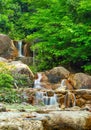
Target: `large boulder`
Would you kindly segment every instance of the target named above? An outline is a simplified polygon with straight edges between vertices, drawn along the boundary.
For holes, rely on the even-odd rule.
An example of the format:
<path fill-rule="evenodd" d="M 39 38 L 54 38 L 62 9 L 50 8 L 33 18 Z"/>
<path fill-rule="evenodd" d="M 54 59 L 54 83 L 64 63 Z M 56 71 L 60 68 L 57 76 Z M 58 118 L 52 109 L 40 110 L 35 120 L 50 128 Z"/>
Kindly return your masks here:
<path fill-rule="evenodd" d="M 46 74 L 48 78 L 49 82 L 53 83 L 57 83 L 61 81 L 61 79 L 67 78 L 70 72 L 66 69 L 64 67 L 60 66 L 61 67 L 55 67 L 52 69 L 48 71 L 46 71 Z"/>
<path fill-rule="evenodd" d="M 8 59 L 13 59 L 18 56 L 18 51 L 14 45 L 12 40 L 6 35 L 2 34 L 0 34 L 0 56 Z"/>
<path fill-rule="evenodd" d="M 91 89 L 91 76 L 83 73 L 75 73 L 77 74 L 73 74 L 69 75 L 68 81 L 69 80 L 71 82 L 75 89 L 80 89 L 78 88 L 83 89 Z"/>
<path fill-rule="evenodd" d="M 33 80 L 34 76 L 33 73 L 28 66 L 20 61 L 12 61 L 8 63 L 8 64 L 11 69 L 10 70 L 15 80 L 14 81 L 14 86 L 15 88 L 20 87 L 32 87 L 33 85 Z"/>
<path fill-rule="evenodd" d="M 18 87 L 32 87 L 33 83 L 33 79 L 34 77 L 33 73 L 28 66 L 20 61 L 17 61 L 7 60 L 4 58 L 0 57 L 0 72 L 2 73 L 3 72 L 7 73 L 11 73 L 11 74 L 14 78 L 14 84 L 15 88 Z"/>
<path fill-rule="evenodd" d="M 12 61 L 7 64 L 13 67 L 12 68 L 11 70 L 13 74 L 25 74 L 31 78 L 35 77 L 34 76 L 32 72 L 28 66 L 20 61 Z"/>
<path fill-rule="evenodd" d="M 52 112 L 43 119 L 42 118 L 43 126 L 45 129 L 46 130 L 90 130 L 91 128 L 91 114 L 90 112 L 82 111 L 60 111 L 56 112 L 58 111 L 54 111 Z"/>

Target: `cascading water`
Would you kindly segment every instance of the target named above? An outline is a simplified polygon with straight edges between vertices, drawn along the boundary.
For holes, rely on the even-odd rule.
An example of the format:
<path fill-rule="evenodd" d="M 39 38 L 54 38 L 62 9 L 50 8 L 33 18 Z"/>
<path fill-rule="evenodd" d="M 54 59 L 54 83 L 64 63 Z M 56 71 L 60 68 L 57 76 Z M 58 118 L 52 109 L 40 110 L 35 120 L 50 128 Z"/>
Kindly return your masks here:
<path fill-rule="evenodd" d="M 55 89 L 59 91 L 61 90 L 65 90 L 67 88 L 66 79 L 63 79 L 61 82 L 61 83 L 59 87 L 60 88 Z"/>
<path fill-rule="evenodd" d="M 65 96 L 64 101 L 65 107 L 74 107 L 76 104 L 76 99 L 75 94 L 69 91 L 68 92 Z"/>
<path fill-rule="evenodd" d="M 37 91 L 36 93 L 36 97 L 40 99 L 43 98 L 44 92 L 41 92 Z"/>
<path fill-rule="evenodd" d="M 76 106 L 76 97 L 74 93 L 73 95 L 74 99 L 73 106 Z"/>
<path fill-rule="evenodd" d="M 43 104 L 48 105 L 57 105 L 58 104 L 57 101 L 57 97 L 55 93 L 52 97 L 51 95 L 51 97 L 47 95 L 47 92 L 43 92 L 40 91 L 36 92 L 36 101 L 38 105 L 38 101 L 41 101 Z"/>
<path fill-rule="evenodd" d="M 56 105 L 57 103 L 57 97 L 55 93 L 54 92 L 53 96 L 48 96 L 47 92 L 46 91 L 42 92 L 44 91 L 38 91 L 36 93 L 36 103 L 39 104 L 37 103 L 41 101 L 43 104 L 48 105 Z M 38 77 L 34 82 L 34 88 L 38 89 L 42 89 L 43 90 L 43 87 L 41 85 L 41 81 L 40 83 L 42 76 L 42 74 L 40 73 L 36 74 L 38 75 Z"/>
<path fill-rule="evenodd" d="M 50 101 L 49 104 L 52 105 L 56 105 L 57 103 L 57 97 L 55 93 L 54 96 L 50 97 Z"/>
<path fill-rule="evenodd" d="M 40 81 L 41 81 L 42 76 L 41 73 L 38 73 L 38 80 L 37 78 L 34 82 L 34 88 L 42 88 L 41 85 Z"/>
<path fill-rule="evenodd" d="M 20 41 L 22 40 L 18 41 L 18 49 L 19 53 L 18 51 L 19 57 L 22 57 L 23 56 L 22 51 L 22 41 Z"/>
<path fill-rule="evenodd" d="M 43 102 L 45 105 L 49 105 L 49 97 L 48 96 L 44 96 L 43 98 Z"/>
<path fill-rule="evenodd" d="M 37 91 L 36 94 L 36 102 L 38 105 L 39 101 L 43 102 L 43 98 L 44 92 Z"/>
<path fill-rule="evenodd" d="M 60 88 L 65 89 L 67 87 L 66 84 L 66 79 L 63 79 L 61 82 Z"/>

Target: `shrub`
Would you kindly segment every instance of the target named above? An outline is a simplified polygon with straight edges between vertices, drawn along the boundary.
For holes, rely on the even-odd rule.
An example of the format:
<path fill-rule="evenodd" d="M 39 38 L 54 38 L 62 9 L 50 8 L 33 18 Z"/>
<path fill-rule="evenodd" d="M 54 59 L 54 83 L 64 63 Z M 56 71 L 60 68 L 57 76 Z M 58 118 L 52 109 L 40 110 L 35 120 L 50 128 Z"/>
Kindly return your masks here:
<path fill-rule="evenodd" d="M 7 88 L 12 88 L 13 84 L 13 80 L 14 80 L 12 76 L 9 74 L 2 73 L 1 75 L 0 73 L 0 87 L 1 89 L 4 88 L 2 89 Z"/>
<path fill-rule="evenodd" d="M 1 90 L 0 91 L 0 102 L 13 103 L 18 103 L 22 102 L 22 100 L 19 94 L 17 94 L 19 93 L 15 91 L 17 90 L 11 89 L 3 89 Z"/>

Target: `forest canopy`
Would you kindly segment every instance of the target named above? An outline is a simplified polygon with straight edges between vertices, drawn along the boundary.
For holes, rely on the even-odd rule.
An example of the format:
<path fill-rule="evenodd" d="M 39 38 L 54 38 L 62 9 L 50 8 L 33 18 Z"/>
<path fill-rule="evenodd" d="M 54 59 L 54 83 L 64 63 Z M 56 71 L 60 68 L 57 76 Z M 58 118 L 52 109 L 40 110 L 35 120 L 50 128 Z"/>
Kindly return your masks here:
<path fill-rule="evenodd" d="M 8 34 L 11 38 L 17 40 L 21 39 L 25 39 L 30 42 L 34 44 L 32 44 L 32 49 L 34 50 L 36 54 L 37 68 L 39 70 L 44 70 L 49 69 L 55 66 L 58 66 L 63 65 L 69 67 L 67 68 L 79 69 L 79 70 L 91 73 L 91 0 L 38 0 L 1 0 L 0 3 L 0 33 Z"/>

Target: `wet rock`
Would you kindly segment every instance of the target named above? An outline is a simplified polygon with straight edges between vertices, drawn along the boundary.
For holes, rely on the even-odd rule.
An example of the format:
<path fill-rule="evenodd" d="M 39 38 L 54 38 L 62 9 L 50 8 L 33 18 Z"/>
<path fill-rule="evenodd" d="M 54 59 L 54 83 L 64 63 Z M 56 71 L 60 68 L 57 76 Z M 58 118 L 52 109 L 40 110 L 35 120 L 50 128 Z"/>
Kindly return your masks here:
<path fill-rule="evenodd" d="M 47 91 L 47 94 L 49 97 L 54 95 L 54 92 L 52 91 Z"/>
<path fill-rule="evenodd" d="M 58 99 L 58 103 L 59 103 L 61 107 L 62 103 L 64 106 L 64 96 L 60 96 Z"/>
<path fill-rule="evenodd" d="M 81 96 L 83 97 L 83 98 L 87 100 L 91 100 L 91 94 L 87 93 Z"/>
<path fill-rule="evenodd" d="M 86 102 L 87 101 L 82 98 L 76 100 L 76 105 L 80 107 L 83 107 L 81 106 L 85 105 Z"/>
<path fill-rule="evenodd" d="M 74 93 L 73 93 L 69 91 L 68 91 L 64 98 L 64 101 L 65 107 L 69 107 L 67 108 L 72 107 L 76 105 L 76 99 Z"/>
<path fill-rule="evenodd" d="M 82 108 L 80 109 L 83 110 L 91 112 L 91 104 L 87 104 Z"/>
<path fill-rule="evenodd" d="M 63 79 L 61 82 L 60 86 L 55 90 L 58 90 L 59 91 L 63 89 L 64 90 L 73 90 L 73 86 L 71 85 L 67 79 Z"/>
<path fill-rule="evenodd" d="M 18 55 L 18 51 L 14 45 L 12 40 L 6 35 L 2 34 L 0 34 L 0 56 L 8 59 L 15 59 Z"/>

